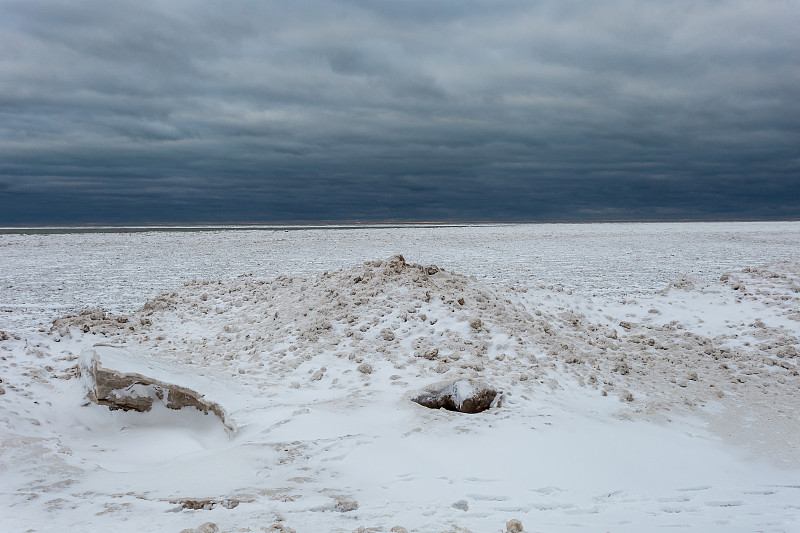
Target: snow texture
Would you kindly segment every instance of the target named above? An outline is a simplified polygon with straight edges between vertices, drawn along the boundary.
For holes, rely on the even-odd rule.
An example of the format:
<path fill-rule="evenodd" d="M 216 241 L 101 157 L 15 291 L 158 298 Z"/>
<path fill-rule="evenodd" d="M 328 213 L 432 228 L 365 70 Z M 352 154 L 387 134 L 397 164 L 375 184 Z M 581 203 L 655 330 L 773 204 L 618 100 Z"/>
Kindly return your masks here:
<path fill-rule="evenodd" d="M 800 381 L 798 359 L 800 351 L 800 224 L 750 225 L 688 225 L 450 228 L 263 233 L 272 245 L 288 240 L 285 268 L 187 282 L 146 298 L 152 265 L 150 256 L 106 265 L 106 277 L 129 276 L 137 289 L 119 300 L 108 283 L 89 288 L 66 266 L 79 264 L 76 242 L 108 250 L 110 235 L 0 236 L 5 292 L 0 293 L 0 458 L 3 531 L 338 531 L 640 531 L 673 526 L 692 531 L 792 531 L 800 528 Z M 216 241 L 210 259 L 223 263 L 257 235 L 220 233 L 207 235 L 115 235 L 125 246 L 159 251 L 166 278 L 186 269 L 180 259 L 205 250 L 197 242 Z M 85 373 L 94 361 L 119 376 L 138 376 L 116 394 L 150 399 L 150 411 L 114 410 L 91 401 L 92 382 Z M 336 256 L 303 273 L 294 266 L 320 258 L 318 247 L 352 245 L 351 255 L 397 247 L 398 237 L 415 251 L 419 265 L 396 254 L 365 263 Z M 462 406 L 482 390 L 497 391 L 489 409 L 473 414 L 426 408 L 412 401 L 425 392 Z M 530 256 L 549 231 L 545 246 L 561 251 L 570 280 L 542 255 L 549 277 L 571 283 L 531 280 Z M 625 242 L 658 242 L 659 255 L 623 260 L 624 272 L 609 266 L 606 249 L 625 255 Z M 179 388 L 220 409 L 169 409 L 170 389 Z M 517 246 L 504 250 L 469 247 L 505 239 Z M 46 304 L 57 284 L 68 290 Z M 54 318 L 46 328 L 39 325 L 47 312 Z M 697 240 L 686 253 L 687 234 Z"/>

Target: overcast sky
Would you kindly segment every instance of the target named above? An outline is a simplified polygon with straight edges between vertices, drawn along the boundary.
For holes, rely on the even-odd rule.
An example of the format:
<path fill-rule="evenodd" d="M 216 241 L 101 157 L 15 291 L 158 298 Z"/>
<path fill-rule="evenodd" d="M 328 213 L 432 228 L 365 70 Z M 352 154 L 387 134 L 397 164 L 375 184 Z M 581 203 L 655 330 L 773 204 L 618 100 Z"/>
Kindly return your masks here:
<path fill-rule="evenodd" d="M 213 1 L 199 0 L 0 0 L 0 225 L 28 224 L 352 220 L 546 220 L 800 218 L 800 3 L 794 0 L 605 0 L 372 0 Z"/>

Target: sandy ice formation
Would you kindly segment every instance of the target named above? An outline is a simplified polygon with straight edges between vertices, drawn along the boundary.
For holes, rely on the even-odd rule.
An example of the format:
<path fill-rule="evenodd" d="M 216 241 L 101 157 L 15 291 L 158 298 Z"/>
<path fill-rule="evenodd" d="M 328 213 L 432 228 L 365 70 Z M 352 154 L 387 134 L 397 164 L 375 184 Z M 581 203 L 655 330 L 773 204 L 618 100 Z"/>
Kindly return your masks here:
<path fill-rule="evenodd" d="M 499 407 L 502 394 L 485 384 L 474 382 L 470 380 L 460 379 L 460 380 L 441 383 L 428 386 L 424 392 L 411 400 L 416 403 L 432 409 L 444 409 L 464 413 L 474 414 L 482 412 L 493 407 Z"/>
<path fill-rule="evenodd" d="M 800 444 L 798 353 L 800 346 L 800 268 L 790 262 L 732 272 L 710 286 L 679 278 L 660 294 L 635 301 L 576 295 L 559 288 L 501 288 L 433 265 L 409 263 L 400 255 L 312 277 L 194 281 L 156 296 L 130 315 L 86 311 L 56 319 L 47 335 L 3 335 L 2 457 L 6 530 L 37 531 L 86 530 L 113 523 L 116 531 L 179 531 L 213 524 L 221 531 L 522 531 L 596 530 L 639 531 L 666 525 L 700 531 L 786 531 L 798 527 Z M 97 397 L 138 397 L 151 407 L 150 412 L 114 411 L 87 401 L 87 387 L 77 378 L 81 354 L 95 377 L 88 385 Z M 427 409 L 412 401 L 425 391 L 463 407 L 466 399 L 482 395 L 491 408 L 473 414 Z M 115 381 L 98 393 L 97 358 Z M 193 399 L 180 411 L 169 409 L 174 389 Z M 230 432 L 214 413 L 237 430 Z"/>
<path fill-rule="evenodd" d="M 121 347 L 104 344 L 97 344 L 90 349 L 82 351 L 79 372 L 87 388 L 89 399 L 112 409 L 133 410 L 139 412 L 147 412 L 151 410 L 154 402 L 159 402 L 169 409 L 178 410 L 185 408 L 194 408 L 206 414 L 210 412 L 216 414 L 228 429 L 233 430 L 234 426 L 220 405 L 207 399 L 203 394 L 191 388 L 198 381 L 196 376 L 183 376 L 172 368 L 155 364 L 145 356 L 133 353 Z"/>

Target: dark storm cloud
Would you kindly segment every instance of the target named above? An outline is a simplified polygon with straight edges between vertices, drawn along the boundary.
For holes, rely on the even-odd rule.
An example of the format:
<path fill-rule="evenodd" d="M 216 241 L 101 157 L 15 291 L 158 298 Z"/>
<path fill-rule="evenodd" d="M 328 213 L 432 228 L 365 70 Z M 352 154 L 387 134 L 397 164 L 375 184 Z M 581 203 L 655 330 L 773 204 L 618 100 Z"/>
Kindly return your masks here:
<path fill-rule="evenodd" d="M 676 1 L 429 1 L 305 0 L 286 2 L 0 0 L 0 224 L 105 222 L 322 220 L 339 219 L 463 219 L 540 220 L 800 217 L 800 7 L 792 1 Z"/>

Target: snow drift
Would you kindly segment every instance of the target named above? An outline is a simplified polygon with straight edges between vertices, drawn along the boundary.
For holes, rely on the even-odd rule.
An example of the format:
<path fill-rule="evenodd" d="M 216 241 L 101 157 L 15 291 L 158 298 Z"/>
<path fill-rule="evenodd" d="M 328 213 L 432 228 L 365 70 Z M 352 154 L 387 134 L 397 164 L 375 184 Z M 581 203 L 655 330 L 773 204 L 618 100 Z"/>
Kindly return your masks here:
<path fill-rule="evenodd" d="M 532 523 L 553 531 L 568 529 L 578 521 L 589 527 L 641 529 L 643 524 L 695 525 L 704 530 L 730 530 L 735 508 L 760 499 L 742 528 L 781 529 L 796 524 L 796 472 L 800 431 L 795 413 L 800 382 L 797 363 L 800 272 L 795 264 L 778 264 L 730 273 L 709 287 L 678 281 L 648 301 L 624 302 L 576 296 L 559 289 L 499 288 L 434 265 L 413 264 L 399 255 L 316 276 L 194 281 L 155 297 L 125 316 L 90 310 L 56 319 L 48 335 L 19 339 L 4 335 L 3 465 L 9 475 L 10 528 L 18 528 L 32 515 L 66 517 L 85 528 L 107 520 L 123 530 L 204 528 L 225 531 L 353 531 L 375 528 L 417 531 L 492 531 Z M 147 412 L 127 412 L 89 404 L 77 377 L 81 365 L 95 400 L 151 409 Z M 476 397 L 486 409 L 472 416 L 453 412 Z M 422 396 L 441 409 L 422 409 L 411 401 Z M 32 519 L 35 530 L 53 530 L 44 519 Z M 220 431 L 219 418 L 236 431 Z"/>

